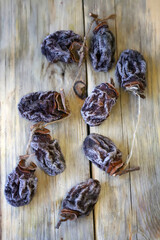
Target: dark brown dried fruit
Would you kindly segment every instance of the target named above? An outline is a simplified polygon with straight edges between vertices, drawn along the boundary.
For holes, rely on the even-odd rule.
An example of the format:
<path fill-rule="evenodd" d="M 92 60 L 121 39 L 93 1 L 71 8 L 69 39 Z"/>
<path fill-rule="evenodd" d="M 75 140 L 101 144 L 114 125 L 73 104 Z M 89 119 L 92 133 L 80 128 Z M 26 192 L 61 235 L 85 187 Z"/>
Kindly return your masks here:
<path fill-rule="evenodd" d="M 145 79 L 146 71 L 146 63 L 142 55 L 137 51 L 129 49 L 126 49 L 128 50 L 123 51 L 120 56 L 116 66 L 116 76 L 121 86 L 122 87 L 127 91 L 129 91 L 133 93 L 134 95 L 138 95 L 143 98 L 146 96 L 144 96 L 144 92 L 146 85 L 146 77 Z"/>
<path fill-rule="evenodd" d="M 127 169 L 124 168 L 125 164 L 125 163 L 122 162 L 122 154 L 121 152 L 110 139 L 99 134 L 92 133 L 86 137 L 83 143 L 83 149 L 86 157 L 93 163 L 98 167 L 107 173 L 112 176 L 122 175 L 129 172 L 136 171 L 140 169 L 139 167 L 135 167 Z"/>
<path fill-rule="evenodd" d="M 76 81 L 73 87 L 73 89 L 76 95 L 81 99 L 85 99 L 87 95 L 86 90 L 86 84 L 82 81 Z"/>
<path fill-rule="evenodd" d="M 108 173 L 112 173 L 111 172 L 115 166 L 119 166 L 120 168 L 123 164 L 122 159 L 122 154 L 121 152 L 110 139 L 101 135 L 93 133 L 93 134 L 88 135 L 85 139 L 83 143 L 83 149 L 86 157 L 97 166 L 101 169 Z"/>
<path fill-rule="evenodd" d="M 58 229 L 61 223 L 61 222 L 69 220 L 74 220 L 81 216 L 88 216 L 93 209 L 98 199 L 101 188 L 99 181 L 97 180 L 91 179 L 86 180 L 88 181 L 82 182 L 71 188 L 66 197 L 62 202 L 62 207 L 61 212 L 60 214 L 62 218 L 61 218 L 56 227 Z"/>
<path fill-rule="evenodd" d="M 102 22 L 94 29 L 93 34 L 94 34 L 91 40 L 90 48 L 89 53 L 92 65 L 94 70 L 100 72 L 100 71 L 107 72 L 112 68 L 114 62 L 115 46 L 115 38 L 112 32 L 109 30 L 108 25 L 106 22 Z"/>
<path fill-rule="evenodd" d="M 80 35 L 77 34 L 70 30 L 63 30 L 61 31 L 56 31 L 55 33 L 51 34 L 46 37 L 41 45 L 41 50 L 42 54 L 46 56 L 47 60 L 50 62 L 55 62 L 59 61 L 67 63 L 72 63 L 74 60 L 71 53 L 69 49 L 71 45 L 73 42 L 82 43 L 82 39 Z"/>
<path fill-rule="evenodd" d="M 31 143 L 31 147 L 36 155 L 39 167 L 46 173 L 51 176 L 54 176 L 63 172 L 65 168 L 65 162 L 61 149 L 57 140 L 51 138 L 50 134 L 46 133 L 45 133 L 47 129 L 44 128 L 43 130 L 36 130 L 36 131 L 33 135 Z"/>
<path fill-rule="evenodd" d="M 9 174 L 7 179 L 4 192 L 6 199 L 10 205 L 17 207 L 29 204 L 33 197 L 36 191 L 37 187 L 37 179 L 34 175 L 34 173 L 36 166 L 34 163 L 30 163 L 30 164 L 27 168 L 25 165 L 25 160 L 21 160 L 18 165 L 13 171 L 13 172 Z"/>
<path fill-rule="evenodd" d="M 113 85 L 108 83 L 102 83 L 96 87 L 86 99 L 83 105 L 81 110 L 81 114 L 86 123 L 91 126 L 97 126 L 101 124 L 109 115 L 110 112 L 112 108 L 115 104 L 117 100 L 118 96 L 118 93 Z"/>
<path fill-rule="evenodd" d="M 67 106 L 66 106 L 64 94 L 63 92 L 59 93 L 55 91 L 49 91 L 43 92 L 39 91 L 41 92 L 34 92 L 23 96 L 18 105 L 19 112 L 21 113 L 22 117 L 23 117 L 31 121 L 38 122 L 51 122 L 67 117 L 70 113 Z"/>

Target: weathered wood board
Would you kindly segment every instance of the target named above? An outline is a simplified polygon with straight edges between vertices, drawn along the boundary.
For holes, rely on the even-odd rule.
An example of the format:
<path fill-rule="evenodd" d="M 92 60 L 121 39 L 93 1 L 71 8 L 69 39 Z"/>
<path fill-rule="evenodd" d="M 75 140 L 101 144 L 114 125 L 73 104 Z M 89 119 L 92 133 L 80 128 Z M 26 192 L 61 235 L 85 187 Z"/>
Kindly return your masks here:
<path fill-rule="evenodd" d="M 28 240 L 36 239 L 41 240 L 59 239 L 68 240 L 144 240 L 160 240 L 160 163 L 159 159 L 160 151 L 159 145 L 160 141 L 160 113 L 159 109 L 160 101 L 159 92 L 160 86 L 159 81 L 160 71 L 159 67 L 160 59 L 160 25 L 159 21 L 160 1 L 142 0 L 107 0 L 94 1 L 84 0 L 65 0 L 60 1 L 46 0 L 23 1 L 17 0 L 0 0 L 0 85 L 1 89 L 0 102 L 0 148 L 1 152 L 0 171 L 0 240 L 19 240 L 23 239 Z M 41 53 L 40 46 L 43 39 L 47 34 L 62 29 L 70 29 L 83 36 L 88 28 L 90 20 L 88 16 L 89 11 L 97 13 L 103 18 L 115 12 L 116 20 L 109 21 L 109 25 L 116 38 L 116 62 L 121 51 L 128 48 L 139 50 L 144 56 L 147 62 L 148 69 L 146 99 L 141 101 L 141 117 L 136 139 L 131 165 L 141 167 L 141 171 L 114 178 L 109 176 L 96 167 L 90 164 L 83 154 L 82 145 L 84 139 L 90 132 L 96 132 L 111 138 L 122 152 L 125 160 L 130 150 L 132 137 L 137 117 L 137 101 L 136 97 L 122 91 L 116 81 L 116 86 L 120 93 L 120 97 L 109 118 L 99 127 L 87 128 L 80 114 L 80 108 L 84 102 L 76 97 L 72 90 L 73 81 L 78 69 L 76 64 L 49 64 Z M 25 153 L 31 124 L 26 120 L 21 118 L 17 109 L 17 105 L 21 97 L 30 92 L 41 90 L 58 90 L 63 87 L 70 104 L 72 114 L 70 118 L 50 126 L 54 138 L 58 139 L 67 164 L 66 170 L 61 174 L 54 177 L 47 176 L 39 169 L 35 172 L 38 179 L 38 190 L 31 203 L 27 207 L 15 208 L 8 205 L 4 197 L 4 186 L 7 175 L 11 172 L 18 162 L 18 156 Z M 62 224 L 61 229 L 55 230 L 62 199 L 70 188 L 77 183 L 90 177 L 96 178 L 101 182 L 102 188 L 99 200 L 94 211 L 90 216 Z M 83 80 L 87 82 L 89 94 L 94 87 L 102 82 L 108 82 L 111 76 L 115 79 L 114 75 L 115 67 L 108 73 L 95 73 L 92 68 L 88 58 L 83 71 Z M 93 35 L 90 33 L 89 38 Z"/>

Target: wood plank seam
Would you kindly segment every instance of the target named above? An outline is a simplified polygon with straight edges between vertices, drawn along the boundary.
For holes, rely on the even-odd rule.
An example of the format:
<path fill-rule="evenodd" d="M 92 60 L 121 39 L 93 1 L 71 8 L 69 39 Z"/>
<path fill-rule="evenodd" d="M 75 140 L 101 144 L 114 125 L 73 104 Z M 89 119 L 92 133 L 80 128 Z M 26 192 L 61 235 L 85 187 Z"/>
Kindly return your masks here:
<path fill-rule="evenodd" d="M 84 37 L 86 33 L 85 24 L 85 15 L 84 4 L 84 0 L 82 0 L 82 7 L 83 19 L 83 23 Z M 87 59 L 86 57 L 84 64 L 85 64 L 86 74 L 86 86 L 87 96 L 88 94 L 88 70 L 87 63 Z M 96 232 L 95 223 L 95 219 L 94 208 L 92 212 L 93 218 L 93 228 L 94 234 L 93 232 L 94 239 L 92 240 L 96 240 Z M 90 177 L 92 178 L 92 164 L 89 160 Z M 90 126 L 88 125 L 86 125 L 87 131 L 87 135 L 91 134 L 90 133 Z"/>

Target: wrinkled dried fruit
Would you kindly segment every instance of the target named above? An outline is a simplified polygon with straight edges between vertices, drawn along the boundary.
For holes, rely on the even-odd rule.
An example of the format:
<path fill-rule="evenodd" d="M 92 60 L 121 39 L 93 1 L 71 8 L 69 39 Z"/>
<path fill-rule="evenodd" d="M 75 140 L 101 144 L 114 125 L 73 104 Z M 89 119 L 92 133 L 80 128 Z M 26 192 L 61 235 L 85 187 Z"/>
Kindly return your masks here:
<path fill-rule="evenodd" d="M 120 56 L 116 66 L 116 76 L 121 86 L 122 87 L 127 91 L 129 91 L 136 95 L 138 95 L 143 98 L 146 96 L 144 96 L 144 92 L 146 85 L 146 77 L 145 79 L 146 71 L 146 63 L 143 57 L 139 52 L 134 50 L 129 49 L 124 51 L 123 51 Z"/>
<path fill-rule="evenodd" d="M 103 136 L 98 134 L 92 133 L 86 137 L 83 143 L 83 149 L 86 157 L 93 163 L 98 167 L 106 172 L 111 175 L 113 175 L 119 168 L 123 166 L 122 158 L 122 154 L 121 152 L 109 138 Z"/>
<path fill-rule="evenodd" d="M 107 173 L 112 176 L 116 176 L 118 175 L 120 176 L 127 173 L 135 171 L 140 170 L 140 167 L 136 167 L 128 168 L 126 170 L 127 165 L 126 162 L 122 162 L 122 154 L 121 152 L 109 138 L 103 136 L 98 134 L 93 133 L 89 135 L 88 135 L 84 141 L 83 144 L 83 149 L 86 157 L 97 166 L 101 169 L 105 171 Z"/>
<path fill-rule="evenodd" d="M 23 117 L 31 121 L 38 122 L 50 122 L 58 120 L 67 117 L 70 113 L 67 106 L 66 105 L 65 98 L 63 92 L 59 93 L 55 91 L 49 91 L 43 92 L 39 91 L 41 92 L 34 92 L 23 96 L 18 105 L 19 112 L 21 113 L 22 117 Z"/>
<path fill-rule="evenodd" d="M 113 85 L 108 83 L 102 83 L 96 87 L 86 99 L 83 105 L 81 110 L 81 114 L 86 123 L 91 126 L 97 126 L 101 124 L 109 115 L 110 112 L 112 108 L 115 104 L 117 100 L 118 96 L 118 93 Z"/>
<path fill-rule="evenodd" d="M 36 166 L 34 163 L 30 163 L 30 164 L 27 168 L 25 165 L 25 160 L 21 160 L 18 165 L 13 171 L 13 172 L 9 174 L 7 179 L 4 192 L 6 199 L 10 205 L 17 207 L 29 204 L 33 197 L 36 191 L 37 187 L 37 179 L 34 175 L 34 173 Z"/>
<path fill-rule="evenodd" d="M 94 34 L 91 40 L 91 44 L 89 52 L 90 57 L 92 65 L 94 70 L 100 72 L 100 71 L 107 72 L 110 70 L 113 65 L 114 61 L 115 47 L 115 38 L 112 32 L 110 31 L 106 22 L 102 22 L 94 29 L 93 34 Z"/>
<path fill-rule="evenodd" d="M 82 81 L 76 81 L 73 87 L 73 89 L 76 95 L 81 99 L 85 99 L 87 95 L 86 88 L 86 84 Z"/>
<path fill-rule="evenodd" d="M 98 199 L 101 188 L 100 184 L 98 180 L 90 179 L 86 180 L 88 181 L 82 182 L 71 188 L 66 197 L 62 202 L 62 207 L 60 215 L 62 217 L 58 223 L 56 227 L 58 229 L 62 221 L 73 220 L 74 220 L 81 216 L 88 216 L 93 209 Z"/>
<path fill-rule="evenodd" d="M 55 33 L 51 34 L 46 37 L 41 45 L 41 50 L 42 54 L 46 56 L 47 60 L 50 62 L 55 62 L 59 61 L 67 63 L 72 63 L 74 60 L 69 49 L 71 45 L 73 42 L 82 43 L 82 37 L 70 30 L 63 30 L 61 31 L 56 31 Z"/>
<path fill-rule="evenodd" d="M 37 130 L 33 135 L 31 143 L 31 147 L 33 150 L 36 156 L 39 167 L 47 174 L 51 176 L 54 176 L 63 172 L 65 168 L 65 162 L 61 149 L 57 140 L 51 138 L 50 134 L 46 133 L 45 132 L 46 129 L 43 129 L 43 131 L 41 130 Z"/>

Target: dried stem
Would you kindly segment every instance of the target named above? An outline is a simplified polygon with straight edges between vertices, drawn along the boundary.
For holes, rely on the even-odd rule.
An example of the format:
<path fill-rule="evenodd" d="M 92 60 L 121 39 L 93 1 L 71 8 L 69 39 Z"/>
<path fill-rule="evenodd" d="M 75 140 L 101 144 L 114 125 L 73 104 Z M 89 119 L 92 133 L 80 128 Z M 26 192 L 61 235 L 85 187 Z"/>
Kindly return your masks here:
<path fill-rule="evenodd" d="M 115 88 L 115 83 L 113 79 L 114 78 L 110 78 L 110 84 L 114 86 Z"/>
<path fill-rule="evenodd" d="M 18 164 L 18 169 L 23 173 L 30 173 L 35 171 L 37 167 L 35 163 L 34 162 L 30 162 L 29 165 L 26 165 L 26 159 L 20 159 L 19 163 Z"/>
<path fill-rule="evenodd" d="M 98 22 L 101 22 L 113 19 L 115 19 L 116 15 L 114 14 L 112 14 L 107 17 L 103 19 L 97 19 Z"/>
<path fill-rule="evenodd" d="M 112 14 L 107 17 L 102 19 L 98 18 L 98 15 L 93 13 L 89 13 L 89 16 L 93 18 L 94 18 L 95 21 L 98 25 L 98 22 L 103 22 L 111 19 L 115 19 L 116 15 L 114 14 Z"/>
<path fill-rule="evenodd" d="M 140 170 L 140 167 L 135 167 L 127 169 L 126 169 L 122 171 L 120 171 L 117 175 L 119 176 L 123 175 L 127 173 Z M 114 175 L 113 174 L 113 176 L 114 176 Z M 116 176 L 116 175 L 115 175 L 115 176 Z"/>
<path fill-rule="evenodd" d="M 60 229 L 59 228 L 62 222 L 66 221 L 70 218 L 63 219 L 61 218 L 58 222 L 56 226 L 55 227 L 56 229 Z"/>
<path fill-rule="evenodd" d="M 95 19 L 99 18 L 98 17 L 98 15 L 91 12 L 90 11 L 89 16 Z"/>
<path fill-rule="evenodd" d="M 60 226 L 62 222 L 69 220 L 73 220 L 77 219 L 79 213 L 77 212 L 79 211 L 76 211 L 68 209 L 62 209 L 61 212 L 61 214 L 60 214 L 62 218 L 59 220 L 55 228 L 59 229 Z"/>
<path fill-rule="evenodd" d="M 19 158 L 20 160 L 23 159 L 25 160 L 31 156 L 34 156 L 36 154 L 34 153 L 26 155 L 20 155 Z"/>

